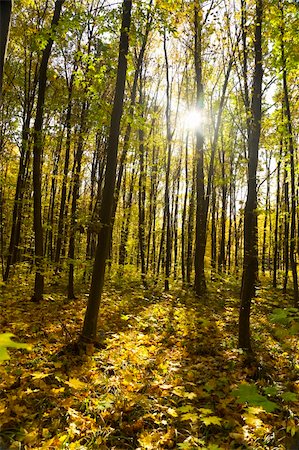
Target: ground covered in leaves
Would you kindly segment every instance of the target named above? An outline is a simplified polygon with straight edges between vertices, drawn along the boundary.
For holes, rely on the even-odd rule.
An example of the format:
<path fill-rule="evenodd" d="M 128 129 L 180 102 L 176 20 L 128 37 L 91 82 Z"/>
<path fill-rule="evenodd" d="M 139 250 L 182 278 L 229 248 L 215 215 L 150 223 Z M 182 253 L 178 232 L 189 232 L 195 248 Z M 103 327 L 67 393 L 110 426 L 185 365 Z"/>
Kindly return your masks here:
<path fill-rule="evenodd" d="M 103 298 L 100 322 L 102 349 L 87 348 L 87 354 L 79 354 L 73 343 L 81 330 L 87 296 L 84 292 L 70 303 L 58 287 L 49 287 L 43 303 L 36 305 L 30 301 L 30 286 L 16 278 L 10 285 L 1 287 L 1 333 L 8 332 L 14 333 L 19 341 L 31 344 L 32 350 L 10 350 L 11 358 L 0 366 L 0 449 L 104 449 L 126 450 L 135 449 L 297 449 L 299 440 L 299 390 L 298 313 L 282 295 L 279 290 L 260 288 L 253 303 L 252 326 L 255 357 L 249 360 L 237 347 L 237 328 L 239 299 L 238 284 L 226 278 L 212 284 L 207 296 L 199 301 L 190 291 L 174 288 L 167 294 L 156 287 L 145 292 L 138 284 L 108 285 Z"/>

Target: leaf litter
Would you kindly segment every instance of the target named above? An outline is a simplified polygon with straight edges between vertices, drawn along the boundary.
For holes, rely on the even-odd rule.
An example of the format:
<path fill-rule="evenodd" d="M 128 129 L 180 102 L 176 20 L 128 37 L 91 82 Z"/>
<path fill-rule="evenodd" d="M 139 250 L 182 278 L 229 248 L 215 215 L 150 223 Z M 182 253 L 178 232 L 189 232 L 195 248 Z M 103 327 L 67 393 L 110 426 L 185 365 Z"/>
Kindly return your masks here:
<path fill-rule="evenodd" d="M 250 359 L 237 348 L 238 295 L 234 284 L 215 283 L 206 298 L 199 300 L 190 292 L 176 288 L 169 294 L 159 292 L 157 288 L 146 292 L 138 286 L 119 288 L 108 286 L 103 298 L 99 328 L 103 342 L 102 349 L 89 348 L 85 354 L 80 354 L 72 343 L 80 333 L 86 302 L 85 296 L 69 303 L 60 292 L 51 292 L 51 298 L 38 305 L 31 303 L 28 289 L 25 284 L 17 299 L 12 285 L 3 288 L 2 299 L 5 308 L 1 324 L 1 333 L 12 333 L 30 349 L 10 349 L 10 359 L 0 364 L 0 447 L 7 449 L 113 449 L 117 450 L 140 449 L 285 449 L 290 448 L 299 431 L 298 411 L 299 371 L 298 336 L 290 330 L 289 321 L 280 320 L 288 316 L 280 311 L 271 314 L 275 298 L 280 309 L 283 299 L 274 291 L 260 289 L 253 306 L 252 327 L 255 356 Z M 292 311 L 292 326 L 297 315 Z M 14 343 L 7 337 L 5 343 Z"/>

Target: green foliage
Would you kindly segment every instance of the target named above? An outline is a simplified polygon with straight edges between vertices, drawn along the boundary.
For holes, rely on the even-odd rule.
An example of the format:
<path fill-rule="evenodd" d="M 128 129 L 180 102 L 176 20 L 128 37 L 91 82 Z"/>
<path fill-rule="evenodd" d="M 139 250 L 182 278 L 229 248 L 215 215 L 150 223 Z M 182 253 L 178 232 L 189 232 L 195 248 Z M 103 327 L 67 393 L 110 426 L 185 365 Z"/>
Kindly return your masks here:
<path fill-rule="evenodd" d="M 7 348 L 25 349 L 30 350 L 31 346 L 30 345 L 17 342 L 10 340 L 15 336 L 11 333 L 2 333 L 4 334 L 0 334 L 0 364 L 4 361 L 10 359 L 10 356 L 7 350 Z"/>
<path fill-rule="evenodd" d="M 287 391 L 289 392 L 286 392 L 282 394 L 281 393 L 281 398 L 286 402 L 296 402 L 298 399 L 298 397 L 296 393 L 291 392 Z"/>
<path fill-rule="evenodd" d="M 273 312 L 270 317 L 270 321 L 274 323 L 285 325 L 289 325 L 291 322 L 299 320 L 299 310 L 296 308 L 290 307 L 288 308 L 277 308 L 273 310 Z"/>
<path fill-rule="evenodd" d="M 270 413 L 279 407 L 276 403 L 272 402 L 258 392 L 257 387 L 253 384 L 243 383 L 236 389 L 231 393 L 239 399 L 240 403 L 247 403 L 252 406 L 257 406 L 262 407 L 265 411 Z"/>

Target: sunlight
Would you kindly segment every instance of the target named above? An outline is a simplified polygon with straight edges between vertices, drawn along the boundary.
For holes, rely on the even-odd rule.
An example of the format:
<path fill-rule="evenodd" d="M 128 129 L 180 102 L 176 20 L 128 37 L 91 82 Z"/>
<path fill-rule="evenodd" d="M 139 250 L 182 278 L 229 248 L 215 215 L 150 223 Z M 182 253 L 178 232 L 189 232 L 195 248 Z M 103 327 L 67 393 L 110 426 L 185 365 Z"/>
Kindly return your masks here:
<path fill-rule="evenodd" d="M 203 126 L 204 125 L 206 121 L 205 114 L 203 110 L 195 109 L 191 109 L 193 110 L 189 110 L 184 113 L 183 118 L 184 128 L 188 130 L 192 130 L 194 131 L 198 130 L 202 130 Z"/>

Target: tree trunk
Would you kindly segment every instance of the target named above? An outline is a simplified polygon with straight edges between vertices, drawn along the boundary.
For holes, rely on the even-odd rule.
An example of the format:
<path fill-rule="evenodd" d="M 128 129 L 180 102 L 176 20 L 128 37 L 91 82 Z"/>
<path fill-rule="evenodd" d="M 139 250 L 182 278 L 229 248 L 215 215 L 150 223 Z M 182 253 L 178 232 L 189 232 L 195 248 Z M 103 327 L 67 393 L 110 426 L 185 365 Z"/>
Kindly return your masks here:
<path fill-rule="evenodd" d="M 291 226 L 290 245 L 289 249 L 290 255 L 290 262 L 293 279 L 294 301 L 294 306 L 299 307 L 299 300 L 298 277 L 297 271 L 296 250 L 296 201 L 295 178 L 295 150 L 293 134 L 290 106 L 288 89 L 286 60 L 284 46 L 284 17 L 282 4 L 280 2 L 281 17 L 282 21 L 281 28 L 281 54 L 283 77 L 283 84 L 284 104 L 287 123 L 287 139 L 290 158 L 291 180 Z"/>
<path fill-rule="evenodd" d="M 33 162 L 33 188 L 34 210 L 34 222 L 35 244 L 35 263 L 36 267 L 35 284 L 32 300 L 36 302 L 42 300 L 44 288 L 44 273 L 43 237 L 42 214 L 41 194 L 42 180 L 42 154 L 43 144 L 42 140 L 43 118 L 43 114 L 45 99 L 47 76 L 47 69 L 54 38 L 50 37 L 44 50 L 42 56 L 39 74 L 38 89 L 38 96 L 36 110 L 36 116 L 34 126 Z M 55 5 L 54 13 L 51 25 L 51 31 L 57 25 L 60 17 L 62 6 L 65 0 L 56 0 Z"/>
<path fill-rule="evenodd" d="M 189 204 L 189 210 L 187 230 L 187 235 L 188 239 L 187 246 L 186 271 L 186 281 L 190 286 L 191 280 L 191 275 L 193 264 L 193 242 L 194 234 L 193 236 L 194 224 L 195 201 L 195 188 L 196 182 L 195 178 L 196 176 L 196 172 L 195 167 L 193 167 L 192 176 L 192 181 L 190 197 Z"/>
<path fill-rule="evenodd" d="M 169 282 L 171 266 L 171 235 L 170 212 L 170 201 L 169 197 L 170 183 L 170 168 L 171 160 L 172 138 L 170 118 L 171 108 L 170 88 L 169 69 L 167 50 L 166 35 L 166 31 L 164 31 L 164 52 L 166 71 L 166 131 L 167 139 L 166 162 L 166 171 L 165 186 L 164 199 L 165 215 L 166 237 L 165 262 L 165 280 L 164 285 L 165 291 L 169 291 Z"/>
<path fill-rule="evenodd" d="M 71 144 L 71 127 L 72 105 L 73 84 L 74 74 L 72 74 L 68 88 L 68 99 L 66 117 L 66 135 L 64 167 L 63 174 L 61 195 L 59 212 L 58 225 L 57 237 L 56 244 L 55 255 L 56 273 L 59 269 L 60 258 L 63 238 L 64 225 L 65 217 L 65 208 L 67 193 L 67 181 L 69 169 L 70 150 Z"/>
<path fill-rule="evenodd" d="M 144 108 L 143 99 L 143 86 L 141 77 L 140 76 L 139 103 L 141 114 L 141 121 L 138 132 L 139 138 L 139 163 L 140 167 L 139 180 L 138 205 L 138 228 L 140 260 L 141 264 L 141 277 L 144 288 L 147 289 L 146 273 L 145 250 L 145 210 L 146 190 L 145 167 L 144 161 L 145 151 L 144 141 L 145 139 L 143 113 L 142 109 Z"/>
<path fill-rule="evenodd" d="M 284 272 L 283 293 L 285 294 L 287 289 L 289 270 L 289 243 L 290 215 L 289 192 L 288 172 L 286 167 L 286 163 L 285 161 L 284 178 L 284 207 L 285 211 L 284 212 Z"/>
<path fill-rule="evenodd" d="M 266 199 L 265 204 L 265 212 L 263 228 L 262 254 L 262 272 L 264 276 L 266 269 L 266 262 L 267 240 L 267 234 L 268 216 L 270 216 L 270 171 L 271 155 L 269 155 L 269 160 L 266 155 L 266 162 L 267 170 L 266 174 L 267 178 Z M 269 267 L 269 262 L 268 264 L 268 269 Z"/>
<path fill-rule="evenodd" d="M 218 259 L 218 272 L 220 273 L 225 272 L 226 268 L 226 256 L 225 252 L 226 234 L 227 209 L 227 191 L 228 191 L 226 182 L 225 159 L 225 151 L 223 147 L 220 153 L 221 168 L 222 174 L 222 195 L 221 218 L 221 234 Z"/>
<path fill-rule="evenodd" d="M 261 124 L 262 76 L 263 78 L 262 57 L 262 30 L 263 0 L 256 0 L 255 34 L 254 47 L 254 55 L 255 61 L 253 79 L 253 88 L 251 108 L 251 117 L 248 141 L 248 188 L 244 220 L 244 257 L 241 296 L 241 301 L 239 319 L 239 347 L 251 351 L 250 332 L 250 313 L 251 301 L 255 294 L 255 287 L 257 278 L 258 264 L 257 237 L 257 195 L 256 176 L 258 160 L 258 154 Z"/>
<path fill-rule="evenodd" d="M 196 294 L 200 296 L 206 292 L 206 283 L 204 266 L 204 262 L 206 243 L 206 219 L 205 208 L 206 204 L 205 199 L 204 174 L 204 156 L 203 149 L 204 145 L 203 130 L 198 128 L 196 131 L 196 221 L 195 244 L 195 276 L 194 285 Z M 194 56 L 195 64 L 196 86 L 196 108 L 200 114 L 203 114 L 203 99 L 204 97 L 202 75 L 202 26 L 199 8 L 196 3 L 194 10 Z"/>
<path fill-rule="evenodd" d="M 183 284 L 185 284 L 186 278 L 186 242 L 185 238 L 186 232 L 187 207 L 188 193 L 189 188 L 188 177 L 188 136 L 189 138 L 188 132 L 186 136 L 185 149 L 185 188 L 183 208 L 182 215 L 181 238 L 181 264 L 182 280 Z"/>
<path fill-rule="evenodd" d="M 112 210 L 116 176 L 117 158 L 120 129 L 120 123 L 122 115 L 127 67 L 127 59 L 129 44 L 129 33 L 131 21 L 132 0 L 123 0 L 123 7 L 121 31 L 115 94 L 112 111 L 110 129 L 107 152 L 107 161 L 104 187 L 99 219 L 101 227 L 99 234 L 99 242 L 97 248 L 93 269 L 91 285 L 81 338 L 85 341 L 92 341 L 96 340 L 99 309 L 104 283 L 106 261 L 108 256 L 111 239 L 111 230 Z"/>
<path fill-rule="evenodd" d="M 276 288 L 277 286 L 277 282 L 278 260 L 278 252 L 279 248 L 278 246 L 279 240 L 278 242 L 279 224 L 280 202 L 280 173 L 282 153 L 283 145 L 282 139 L 281 137 L 280 144 L 280 150 L 279 157 L 277 165 L 277 177 L 276 200 L 276 205 L 275 220 L 274 241 L 274 245 L 273 268 L 273 287 Z"/>
<path fill-rule="evenodd" d="M 11 20 L 11 12 L 13 3 L 12 0 L 2 0 L 0 3 L 0 106 L 2 103 L 2 91 L 3 79 L 4 65 L 6 54 L 7 45 L 9 36 L 9 32 Z"/>
<path fill-rule="evenodd" d="M 81 165 L 84 147 L 84 139 L 86 131 L 86 117 L 88 108 L 88 104 L 85 100 L 82 107 L 80 123 L 80 127 L 78 139 L 78 143 L 77 150 L 75 155 L 74 162 L 75 167 L 72 182 L 72 194 L 71 217 L 70 235 L 69 244 L 69 250 L 68 255 L 69 265 L 68 288 L 68 299 L 75 299 L 74 286 L 74 272 L 75 250 L 75 239 L 77 228 L 77 204 L 79 196 L 80 184 Z"/>

